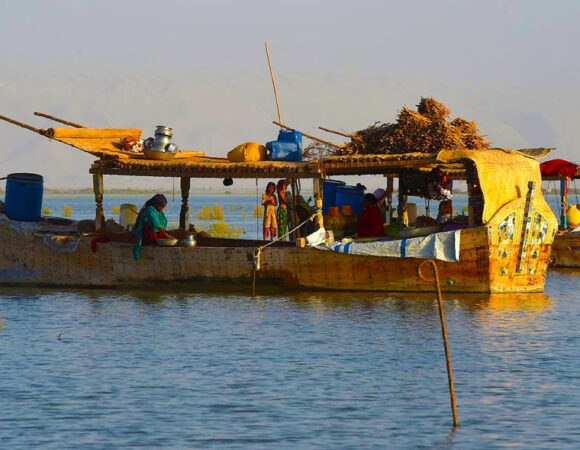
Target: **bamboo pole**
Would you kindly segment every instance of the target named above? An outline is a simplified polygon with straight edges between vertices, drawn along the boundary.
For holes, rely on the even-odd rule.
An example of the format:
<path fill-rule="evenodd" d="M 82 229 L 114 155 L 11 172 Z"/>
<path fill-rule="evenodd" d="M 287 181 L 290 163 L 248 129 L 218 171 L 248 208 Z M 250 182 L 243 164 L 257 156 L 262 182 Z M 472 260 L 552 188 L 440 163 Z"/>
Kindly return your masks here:
<path fill-rule="evenodd" d="M 334 130 L 320 126 L 318 128 L 324 131 L 325 131 L 346 137 L 351 138 L 351 139 L 355 136 L 352 134 L 350 134 L 335 130 Z"/>
<path fill-rule="evenodd" d="M 277 110 L 278 117 L 278 121 L 282 123 L 278 96 L 277 91 L 274 75 L 271 63 L 268 46 L 267 42 L 265 42 L 265 46 L 267 57 L 270 72 L 272 81 L 275 98 Z"/>
<path fill-rule="evenodd" d="M 341 146 L 335 144 L 321 139 L 311 135 L 301 132 L 302 135 L 308 138 L 325 144 L 336 148 L 341 148 Z M 290 130 L 295 130 L 295 129 L 282 123 L 277 121 L 273 121 L 273 123 L 283 128 Z"/>
<path fill-rule="evenodd" d="M 295 179 L 291 179 L 291 187 L 293 202 L 293 218 L 294 226 L 295 228 L 298 224 L 298 219 L 299 221 L 297 210 L 296 186 L 296 181 Z M 300 236 L 300 230 L 298 229 L 293 233 L 294 237 L 293 235 L 295 242 Z"/>
<path fill-rule="evenodd" d="M 62 119 L 44 113 L 38 112 L 34 112 L 34 115 L 50 119 L 51 120 L 71 126 L 77 128 L 85 128 L 84 126 Z"/>
<path fill-rule="evenodd" d="M 443 337 L 446 360 L 451 404 L 454 428 L 458 427 L 458 421 L 455 397 L 452 368 L 449 348 L 448 343 L 446 326 L 443 307 L 438 271 L 435 261 L 431 259 L 428 259 L 420 264 L 418 268 L 418 276 L 425 281 L 435 281 L 437 292 L 438 305 L 440 318 L 442 337 Z M 423 276 L 421 272 L 421 268 L 429 264 L 432 266 L 434 274 L 434 279 L 428 279 Z"/>
<path fill-rule="evenodd" d="M 8 122 L 15 125 L 28 129 L 37 133 L 45 135 L 44 134 L 44 130 L 38 129 L 22 122 L 21 122 L 14 120 L 2 115 L 0 115 L 0 119 Z"/>

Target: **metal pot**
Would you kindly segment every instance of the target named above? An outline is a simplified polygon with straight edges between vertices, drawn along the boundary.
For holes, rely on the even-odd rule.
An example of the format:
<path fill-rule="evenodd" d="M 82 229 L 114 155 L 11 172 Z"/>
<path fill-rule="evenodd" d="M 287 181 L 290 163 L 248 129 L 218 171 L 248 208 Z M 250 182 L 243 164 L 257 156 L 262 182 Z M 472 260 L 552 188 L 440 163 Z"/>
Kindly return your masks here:
<path fill-rule="evenodd" d="M 185 247 L 189 247 L 192 248 L 196 246 L 196 241 L 193 235 L 189 235 L 183 240 L 183 244 Z"/>

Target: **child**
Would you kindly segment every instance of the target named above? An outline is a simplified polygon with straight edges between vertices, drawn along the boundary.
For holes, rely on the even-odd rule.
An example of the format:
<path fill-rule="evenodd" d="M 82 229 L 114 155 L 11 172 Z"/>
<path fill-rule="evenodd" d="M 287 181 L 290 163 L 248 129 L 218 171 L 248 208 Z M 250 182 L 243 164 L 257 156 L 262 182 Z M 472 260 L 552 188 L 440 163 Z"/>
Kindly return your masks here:
<path fill-rule="evenodd" d="M 438 224 L 444 224 L 451 220 L 453 211 L 451 202 L 447 200 L 445 200 L 440 202 L 439 206 L 437 219 L 436 219 Z"/>
<path fill-rule="evenodd" d="M 269 182 L 266 188 L 266 190 L 262 197 L 262 205 L 264 206 L 263 229 L 263 234 L 264 240 L 268 240 L 268 235 L 270 235 L 271 240 L 275 240 L 277 226 L 276 215 L 276 209 L 277 203 L 275 193 L 276 186 L 273 182 Z"/>

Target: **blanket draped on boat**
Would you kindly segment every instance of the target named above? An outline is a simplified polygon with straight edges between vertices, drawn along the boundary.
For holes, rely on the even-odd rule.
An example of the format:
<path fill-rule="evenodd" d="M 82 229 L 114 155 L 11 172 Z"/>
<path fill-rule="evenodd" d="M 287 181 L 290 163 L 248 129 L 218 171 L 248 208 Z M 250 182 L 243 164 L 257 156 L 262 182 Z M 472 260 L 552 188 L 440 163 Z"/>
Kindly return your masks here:
<path fill-rule="evenodd" d="M 484 224 L 488 223 L 493 216 L 504 204 L 519 198 L 525 198 L 528 191 L 528 181 L 536 182 L 536 193 L 540 190 L 542 180 L 538 161 L 519 152 L 505 149 L 490 149 L 481 151 L 471 150 L 442 150 L 437 156 L 438 160 L 445 163 L 457 163 L 469 160 L 475 164 L 480 185 L 484 199 L 484 206 L 482 218 Z M 538 204 L 542 204 L 544 210 L 551 211 L 542 195 L 536 195 L 535 200 Z"/>
<path fill-rule="evenodd" d="M 431 258 L 451 262 L 455 262 L 459 261 L 460 246 L 460 238 L 461 230 L 435 233 L 428 236 L 397 240 L 382 240 L 367 242 L 358 242 L 354 241 L 344 243 L 340 242 L 332 244 L 328 247 L 331 250 L 342 253 L 357 255 L 388 257 L 413 258 Z"/>

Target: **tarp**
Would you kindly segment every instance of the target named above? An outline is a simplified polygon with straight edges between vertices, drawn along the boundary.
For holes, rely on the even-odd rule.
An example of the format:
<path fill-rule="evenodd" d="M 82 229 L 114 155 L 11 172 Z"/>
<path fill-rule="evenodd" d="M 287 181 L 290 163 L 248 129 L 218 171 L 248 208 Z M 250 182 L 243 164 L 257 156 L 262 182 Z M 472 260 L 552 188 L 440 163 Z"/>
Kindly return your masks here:
<path fill-rule="evenodd" d="M 437 157 L 442 163 L 455 163 L 470 160 L 475 164 L 480 185 L 484 199 L 484 206 L 482 218 L 483 224 L 487 223 L 502 206 L 513 200 L 525 197 L 528 191 L 528 185 L 530 181 L 536 182 L 536 188 L 535 201 L 543 204 L 547 210 L 550 210 L 541 193 L 541 175 L 538 161 L 533 158 L 525 156 L 516 151 L 501 149 L 489 149 L 487 150 L 445 150 L 440 152 Z"/>
<path fill-rule="evenodd" d="M 551 177 L 560 175 L 568 178 L 572 179 L 576 176 L 577 170 L 579 166 L 568 161 L 561 159 L 555 159 L 544 162 L 540 164 L 540 168 L 542 177 Z"/>
<path fill-rule="evenodd" d="M 454 231 L 435 233 L 428 236 L 397 240 L 382 240 L 367 242 L 354 241 L 345 243 L 339 242 L 328 246 L 331 250 L 342 253 L 357 255 L 388 257 L 411 258 L 432 258 L 445 261 L 454 262 L 459 261 L 460 245 L 460 230 Z"/>

